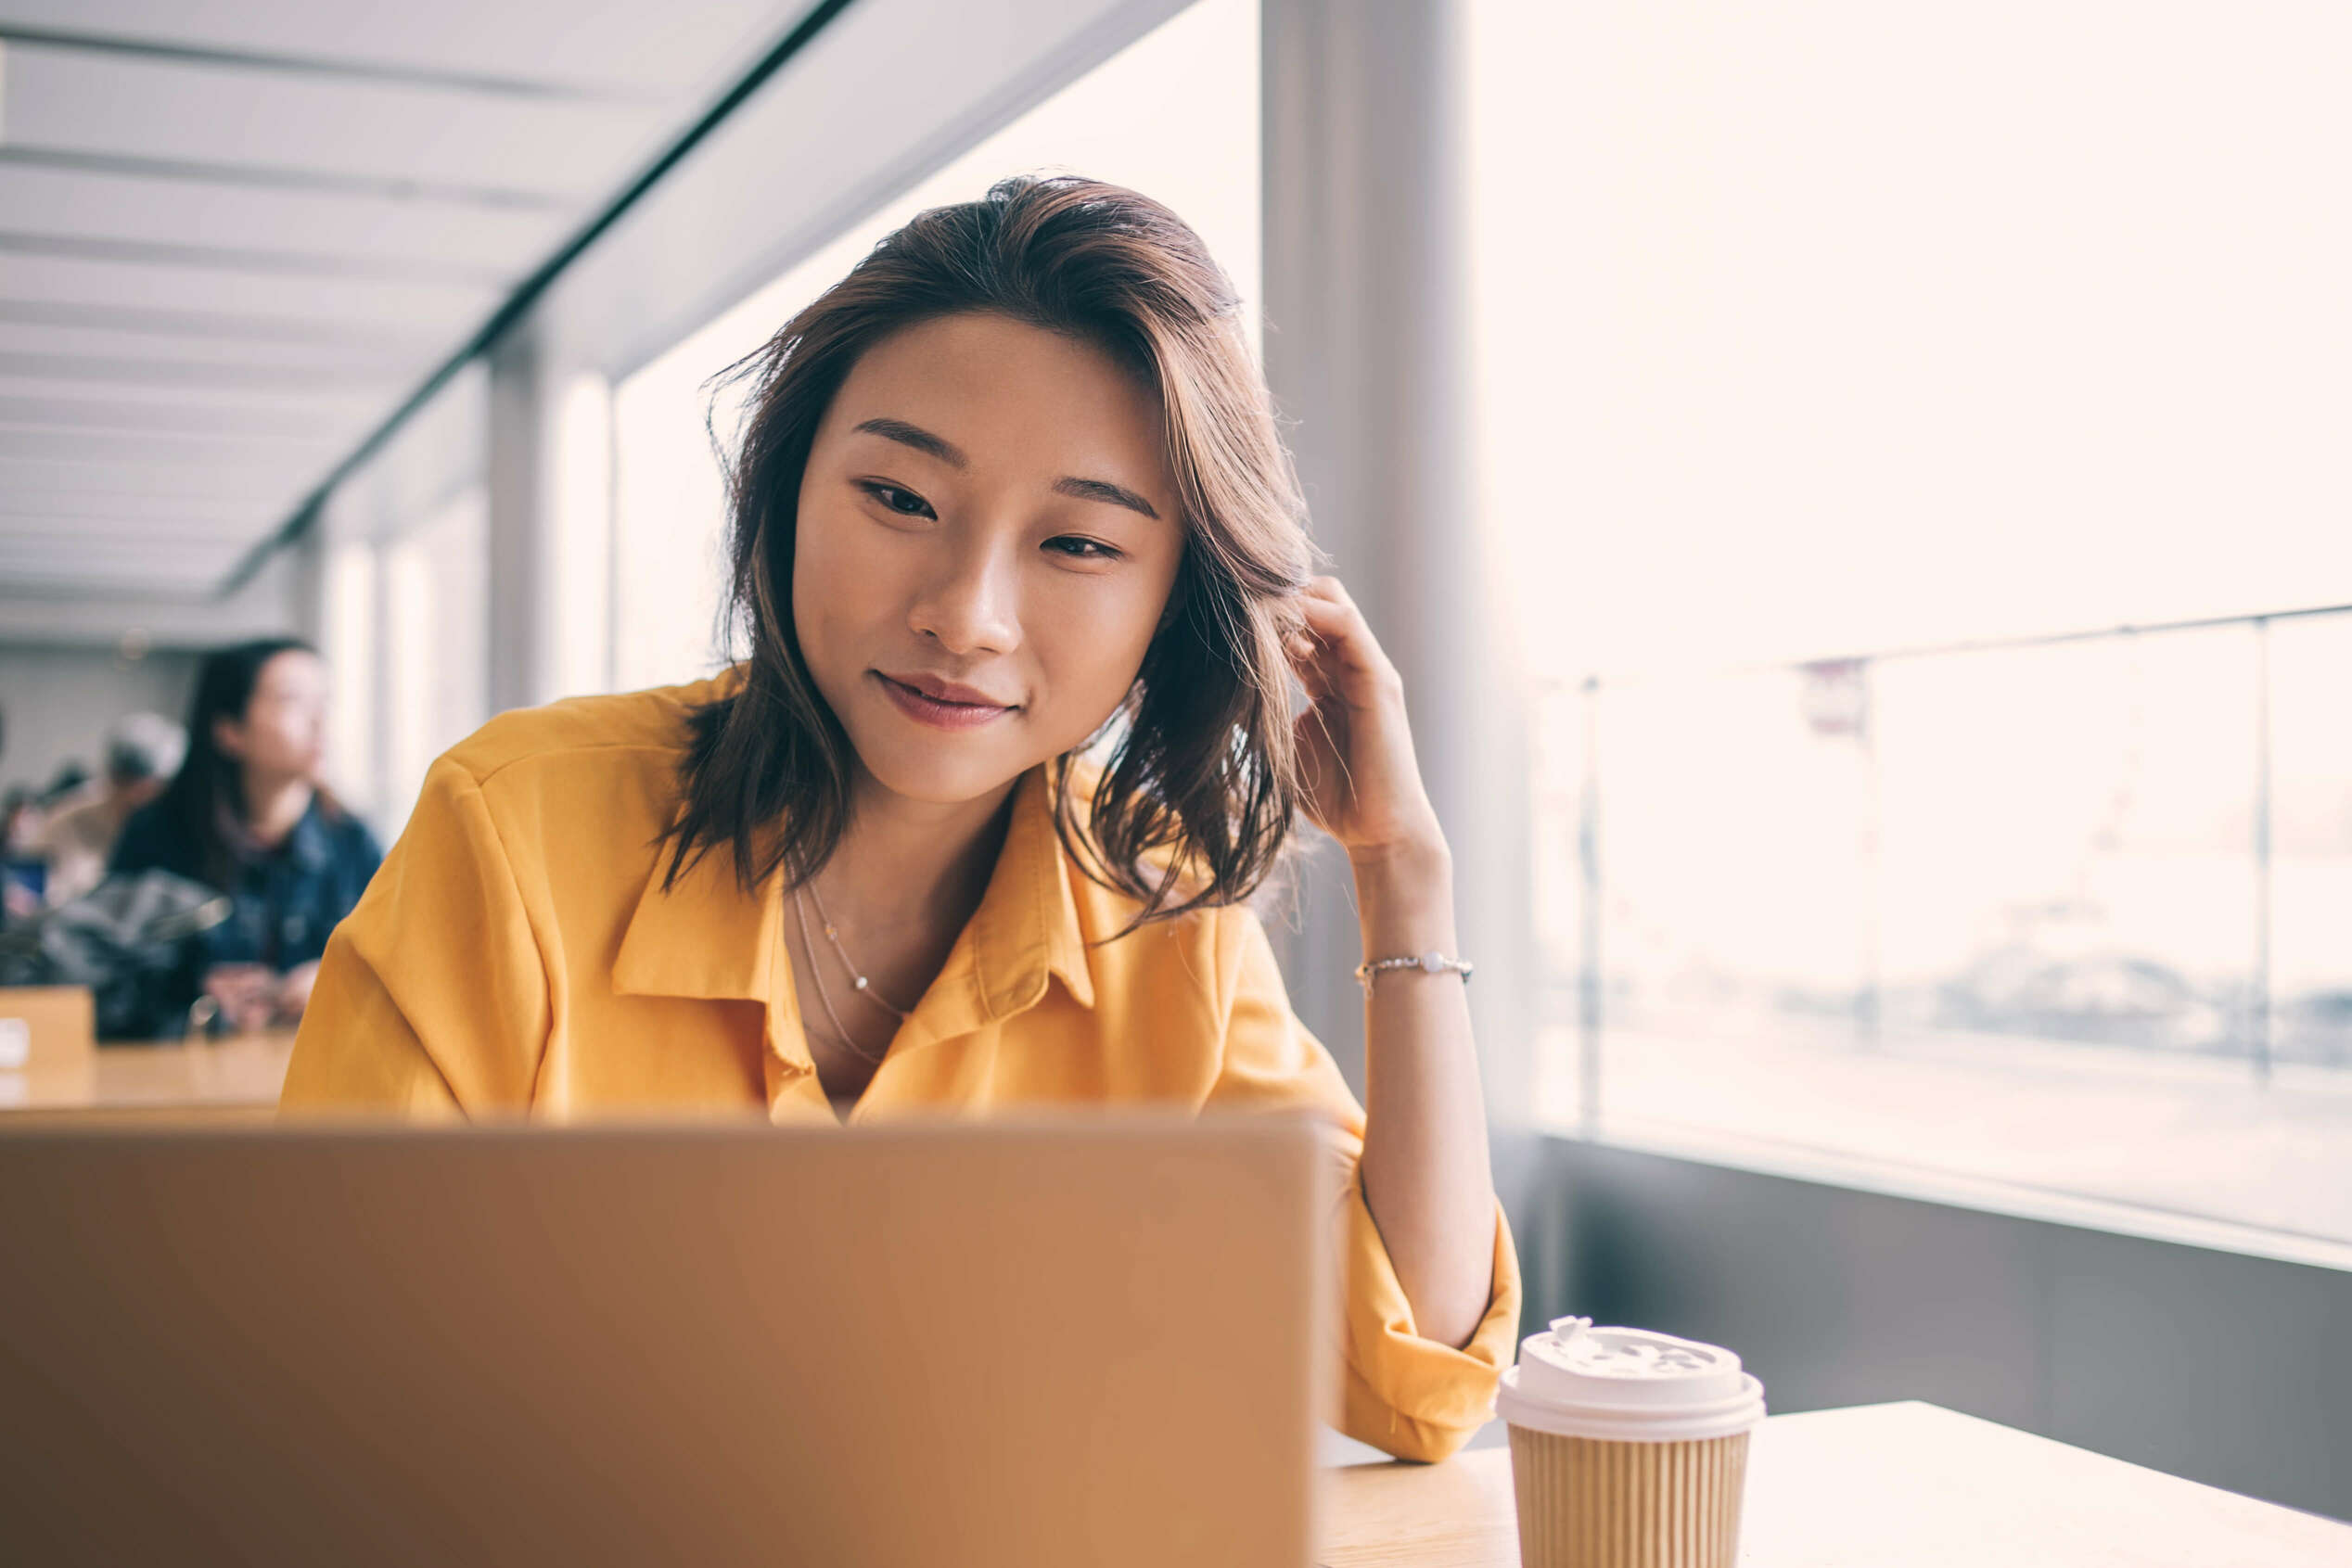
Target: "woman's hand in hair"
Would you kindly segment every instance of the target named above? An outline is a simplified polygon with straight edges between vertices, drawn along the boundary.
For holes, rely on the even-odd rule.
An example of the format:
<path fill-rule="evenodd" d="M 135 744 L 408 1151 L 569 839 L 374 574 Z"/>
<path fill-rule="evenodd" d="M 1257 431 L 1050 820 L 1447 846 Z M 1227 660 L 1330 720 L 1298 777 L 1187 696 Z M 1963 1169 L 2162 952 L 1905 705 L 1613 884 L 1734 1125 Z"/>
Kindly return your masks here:
<path fill-rule="evenodd" d="M 1326 576 L 1311 580 L 1297 601 L 1305 623 L 1285 638 L 1285 651 L 1312 704 L 1293 720 L 1306 807 L 1312 821 L 1337 840 L 1356 860 L 1380 859 L 1406 851 L 1442 850 L 1444 837 L 1420 776 L 1408 722 L 1401 679 L 1338 578 Z"/>

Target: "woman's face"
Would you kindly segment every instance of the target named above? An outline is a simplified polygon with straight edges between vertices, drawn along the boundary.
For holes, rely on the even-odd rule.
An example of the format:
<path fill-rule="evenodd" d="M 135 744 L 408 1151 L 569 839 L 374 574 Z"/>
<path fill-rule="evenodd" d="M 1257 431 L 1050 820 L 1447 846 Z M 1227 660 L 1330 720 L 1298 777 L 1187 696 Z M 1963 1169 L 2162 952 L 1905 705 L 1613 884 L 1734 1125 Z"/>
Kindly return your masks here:
<path fill-rule="evenodd" d="M 869 350 L 851 369 L 817 430 L 799 492 L 791 608 L 805 662 L 875 781 L 905 798 L 945 803 L 978 799 L 1091 736 L 1127 695 L 1170 601 L 1185 542 L 1155 391 L 1091 345 L 994 314 L 962 314 L 909 326 Z M 945 706 L 921 695 L 924 688 L 964 702 Z"/>
<path fill-rule="evenodd" d="M 288 649 L 271 657 L 262 666 L 243 721 L 222 720 L 215 724 L 215 738 L 223 752 L 239 761 L 249 772 L 277 778 L 316 778 L 324 758 L 328 690 L 327 672 L 322 660 L 308 652 Z"/>

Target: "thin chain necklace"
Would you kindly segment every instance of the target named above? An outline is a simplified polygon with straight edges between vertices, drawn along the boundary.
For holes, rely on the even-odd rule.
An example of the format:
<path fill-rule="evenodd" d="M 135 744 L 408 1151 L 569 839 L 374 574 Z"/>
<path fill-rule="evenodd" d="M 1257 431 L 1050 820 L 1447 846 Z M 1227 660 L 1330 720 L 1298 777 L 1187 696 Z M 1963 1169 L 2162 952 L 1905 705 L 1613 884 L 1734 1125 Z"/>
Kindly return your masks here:
<path fill-rule="evenodd" d="M 794 903 L 803 938 L 804 949 L 809 952 L 811 975 L 815 981 L 820 1001 L 833 1026 L 836 1038 L 849 1050 L 864 1061 L 878 1067 L 884 1061 L 888 1048 L 880 1054 L 870 1052 L 852 1038 L 837 1013 L 824 982 L 810 932 L 806 905 L 799 889 L 794 890 Z"/>
<path fill-rule="evenodd" d="M 890 1003 L 871 988 L 868 978 L 849 957 L 812 878 L 806 885 L 808 894 L 815 902 L 823 930 L 854 983 L 854 988 L 902 1023 L 908 1016 L 908 1012 Z"/>

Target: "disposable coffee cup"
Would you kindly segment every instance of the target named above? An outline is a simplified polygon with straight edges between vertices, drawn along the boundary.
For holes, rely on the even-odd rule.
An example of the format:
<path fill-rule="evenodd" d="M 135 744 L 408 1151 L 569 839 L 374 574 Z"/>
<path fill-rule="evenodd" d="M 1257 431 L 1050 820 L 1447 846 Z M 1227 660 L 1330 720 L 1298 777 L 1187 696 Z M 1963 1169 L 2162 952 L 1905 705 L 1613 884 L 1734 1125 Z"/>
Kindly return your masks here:
<path fill-rule="evenodd" d="M 1508 1423 L 1523 1568 L 1734 1568 L 1750 1431 L 1765 1417 L 1764 1387 L 1729 1349 L 1624 1326 L 1594 1328 L 1587 1318 L 1565 1318 L 1523 1341 L 1517 1364 L 1502 1373 L 1497 1410 Z"/>

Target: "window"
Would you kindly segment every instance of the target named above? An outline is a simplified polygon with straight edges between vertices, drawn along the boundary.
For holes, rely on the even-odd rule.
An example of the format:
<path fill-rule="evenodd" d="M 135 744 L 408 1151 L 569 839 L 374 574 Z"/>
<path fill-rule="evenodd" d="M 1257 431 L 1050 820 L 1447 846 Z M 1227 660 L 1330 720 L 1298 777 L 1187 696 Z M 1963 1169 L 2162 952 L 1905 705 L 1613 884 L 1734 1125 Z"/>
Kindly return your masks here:
<path fill-rule="evenodd" d="M 431 761 L 489 718 L 488 497 L 477 485 L 450 497 L 413 529 L 382 546 L 383 622 L 388 635 L 379 673 L 383 682 L 385 822 L 403 823 L 413 808 Z"/>
<path fill-rule="evenodd" d="M 620 383 L 613 400 L 617 447 L 613 605 L 615 682 L 624 688 L 691 680 L 719 668 L 727 644 L 718 622 L 723 575 L 724 499 L 709 431 L 733 432 L 741 408 L 729 398 L 713 404 L 709 379 L 753 351 L 883 236 L 925 208 L 978 198 L 993 181 L 1016 172 L 1058 171 L 1082 173 L 1137 188 L 1173 208 L 1201 234 L 1255 311 L 1259 268 L 1258 13 L 1254 0 L 1202 0 L 905 192 L 899 194 L 740 305 Z"/>
<path fill-rule="evenodd" d="M 1547 1115 L 1613 1135 L 1839 1157 L 2352 1242 L 2352 745 L 2332 714 L 2352 666 L 2352 614 L 2298 614 L 2352 602 L 2352 476 L 2340 460 L 2352 338 L 2352 208 L 2334 169 L 2352 134 L 2352 17 L 2315 0 L 2229 13 L 2105 3 L 1923 9 L 1828 0 L 1749 8 L 1617 1 L 1564 8 L 1485 0 L 1473 12 L 1481 394 L 1490 504 L 1517 517 L 1512 568 L 1540 681 L 1538 898 L 1547 959 Z"/>
<path fill-rule="evenodd" d="M 488 502 L 480 485 L 467 485 L 419 516 L 391 518 L 383 536 L 332 539 L 326 547 L 321 618 L 334 688 L 326 772 L 343 800 L 390 840 L 405 824 L 431 761 L 488 719 Z"/>

